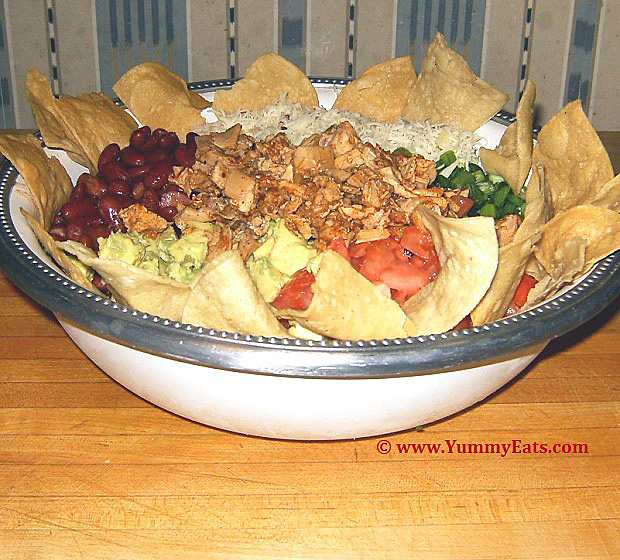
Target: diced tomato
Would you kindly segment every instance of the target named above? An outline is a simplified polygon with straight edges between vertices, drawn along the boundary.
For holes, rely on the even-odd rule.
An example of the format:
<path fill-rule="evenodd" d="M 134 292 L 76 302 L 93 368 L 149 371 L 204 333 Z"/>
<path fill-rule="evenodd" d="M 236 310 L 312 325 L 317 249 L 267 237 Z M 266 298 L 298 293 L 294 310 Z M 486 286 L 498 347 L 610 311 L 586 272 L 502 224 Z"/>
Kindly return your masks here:
<path fill-rule="evenodd" d="M 534 287 L 537 282 L 532 276 L 528 274 L 524 274 L 522 277 L 511 302 L 511 304 L 513 303 L 519 308 L 524 306 L 527 300 L 530 290 Z"/>
<path fill-rule="evenodd" d="M 359 258 L 364 257 L 367 249 L 371 242 L 362 242 L 360 243 L 356 243 L 352 244 L 348 247 L 348 251 L 351 258 Z"/>
<path fill-rule="evenodd" d="M 410 297 L 416 293 L 425 285 L 432 281 L 439 271 L 439 262 L 430 235 L 421 231 L 415 227 L 406 227 L 403 237 L 406 245 L 397 241 L 392 237 L 385 239 L 351 245 L 348 249 L 353 267 L 370 281 L 389 290 L 391 297 L 401 305 Z"/>
<path fill-rule="evenodd" d="M 315 278 L 313 274 L 305 269 L 301 269 L 295 273 L 289 282 L 283 286 L 279 293 L 270 304 L 277 309 L 291 309 L 303 311 L 307 309 L 312 301 L 313 293 L 310 288 L 314 284 Z"/>
<path fill-rule="evenodd" d="M 359 271 L 362 275 L 372 282 L 379 280 L 381 272 L 396 262 L 397 259 L 392 250 L 388 249 L 385 244 L 377 242 L 370 242 L 365 254 L 361 265 Z"/>
<path fill-rule="evenodd" d="M 409 226 L 404 228 L 400 243 L 401 246 L 413 254 L 425 260 L 430 259 L 435 253 L 433 242 L 431 236 L 427 233 L 420 230 L 414 226 Z"/>
<path fill-rule="evenodd" d="M 401 306 L 403 306 L 406 301 L 411 297 L 406 291 L 398 290 L 392 290 L 391 297 L 394 301 L 395 301 Z"/>
<path fill-rule="evenodd" d="M 458 323 L 452 330 L 459 330 L 469 328 L 473 326 L 473 323 L 470 315 L 468 315 Z"/>
<path fill-rule="evenodd" d="M 430 235 L 414 226 L 408 226 L 403 231 L 402 239 L 398 241 L 393 237 L 374 241 L 351 244 L 348 248 L 342 238 L 334 238 L 329 248 L 340 254 L 350 262 L 352 266 L 368 280 L 377 286 L 380 291 L 401 305 L 424 286 L 433 280 L 440 270 L 440 264 Z M 314 279 L 308 283 L 307 279 L 296 280 L 294 277 L 282 290 L 272 305 L 278 308 L 306 309 L 312 299 L 309 287 Z M 309 292 L 309 300 L 300 291 L 299 284 Z"/>
<path fill-rule="evenodd" d="M 345 240 L 341 236 L 333 239 L 328 248 L 339 254 L 343 257 L 350 262 L 350 257 L 349 252 L 347 248 Z"/>
<path fill-rule="evenodd" d="M 406 292 L 409 297 L 418 292 L 424 285 L 428 284 L 430 280 L 426 271 L 413 265 L 408 263 L 396 262 L 382 271 L 379 276 L 379 280 L 394 290 Z"/>

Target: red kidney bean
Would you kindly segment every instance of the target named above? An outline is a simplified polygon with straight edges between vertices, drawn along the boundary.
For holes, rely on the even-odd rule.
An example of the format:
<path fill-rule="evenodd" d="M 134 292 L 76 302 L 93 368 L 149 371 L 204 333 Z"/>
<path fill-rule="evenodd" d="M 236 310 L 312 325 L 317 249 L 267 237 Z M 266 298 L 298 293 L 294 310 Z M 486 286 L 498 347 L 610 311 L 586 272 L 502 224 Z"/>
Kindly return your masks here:
<path fill-rule="evenodd" d="M 53 239 L 57 241 L 66 241 L 67 239 L 66 229 L 64 225 L 54 225 L 50 228 L 49 232 Z"/>
<path fill-rule="evenodd" d="M 173 132 L 169 132 L 159 138 L 158 143 L 159 148 L 168 152 L 172 152 L 179 145 L 180 141 L 177 135 Z"/>
<path fill-rule="evenodd" d="M 103 165 L 117 161 L 120 153 L 120 148 L 118 144 L 112 143 L 105 147 L 101 153 L 98 160 L 98 169 L 100 170 Z"/>
<path fill-rule="evenodd" d="M 194 151 L 185 144 L 181 144 L 174 150 L 174 156 L 177 163 L 182 166 L 187 167 L 191 167 L 195 162 L 195 158 Z"/>
<path fill-rule="evenodd" d="M 151 129 L 147 126 L 143 126 L 133 131 L 130 137 L 130 145 L 136 149 L 140 150 L 142 146 L 151 136 Z"/>
<path fill-rule="evenodd" d="M 94 177 L 89 175 L 87 179 L 84 184 L 84 190 L 87 195 L 98 198 L 102 196 L 108 192 L 108 185 L 102 177 L 96 176 Z"/>
<path fill-rule="evenodd" d="M 136 167 L 130 167 L 127 171 L 130 178 L 131 183 L 138 181 L 142 181 L 145 174 L 153 167 L 149 164 Z"/>
<path fill-rule="evenodd" d="M 85 199 L 79 199 L 77 200 L 73 200 L 68 202 L 62 206 L 60 212 L 64 220 L 68 223 L 77 218 L 82 217 L 95 216 L 97 213 L 97 209 L 95 205 L 91 200 Z"/>
<path fill-rule="evenodd" d="M 98 211 L 105 225 L 115 232 L 122 231 L 125 229 L 123 221 L 118 212 L 123 209 L 123 202 L 119 196 L 107 194 L 100 198 L 99 201 Z"/>
<path fill-rule="evenodd" d="M 101 276 L 95 273 L 94 277 L 92 281 L 93 285 L 103 293 L 109 297 L 111 296 L 111 293 L 101 277 Z"/>
<path fill-rule="evenodd" d="M 65 229 L 67 238 L 74 241 L 79 241 L 81 236 L 85 234 L 88 227 L 86 223 L 86 219 L 82 217 L 73 219 L 68 223 Z"/>
<path fill-rule="evenodd" d="M 146 188 L 144 191 L 140 202 L 144 207 L 153 212 L 158 212 L 159 208 L 159 197 L 156 191 L 150 188 Z"/>
<path fill-rule="evenodd" d="M 153 164 L 164 160 L 169 158 L 169 154 L 165 151 L 161 149 L 155 149 L 147 154 L 146 158 L 149 163 Z"/>
<path fill-rule="evenodd" d="M 95 251 L 96 244 L 94 243 L 88 233 L 83 233 L 77 241 L 87 247 L 94 251 Z"/>
<path fill-rule="evenodd" d="M 85 191 L 85 183 L 78 183 L 73 189 L 70 195 L 70 201 L 76 201 L 84 199 L 86 194 Z"/>
<path fill-rule="evenodd" d="M 147 153 L 157 148 L 158 143 L 156 139 L 155 139 L 151 136 L 149 136 L 145 141 L 140 148 L 140 149 L 143 153 Z"/>
<path fill-rule="evenodd" d="M 102 166 L 101 171 L 106 179 L 110 182 L 116 179 L 123 179 L 129 183 L 129 176 L 125 168 L 120 164 L 116 162 L 108 163 Z"/>
<path fill-rule="evenodd" d="M 116 195 L 129 197 L 130 191 L 129 182 L 123 179 L 118 178 L 110 181 L 108 188 L 109 192 Z"/>
<path fill-rule="evenodd" d="M 107 238 L 111 233 L 110 229 L 103 225 L 95 225 L 97 226 L 92 226 L 88 229 L 88 233 L 94 245 L 98 248 L 98 238 Z"/>
<path fill-rule="evenodd" d="M 137 182 L 135 182 L 132 186 L 132 190 L 131 194 L 133 198 L 137 201 L 141 200 L 143 194 L 145 189 L 144 183 L 141 181 Z"/>
<path fill-rule="evenodd" d="M 118 196 L 122 208 L 126 208 L 134 204 L 134 200 L 129 196 L 120 195 L 119 198 Z"/>
<path fill-rule="evenodd" d="M 60 213 L 58 213 L 53 217 L 51 226 L 62 226 L 66 225 L 66 223 L 64 219 Z"/>
<path fill-rule="evenodd" d="M 152 131 L 152 137 L 156 140 L 158 140 L 163 136 L 169 132 L 162 128 L 158 128 Z"/>
<path fill-rule="evenodd" d="M 168 178 L 172 170 L 172 164 L 168 161 L 163 161 L 154 165 L 144 178 L 144 185 L 149 188 L 160 188 L 165 186 L 168 182 Z"/>
<path fill-rule="evenodd" d="M 77 182 L 75 183 L 86 182 L 91 176 L 91 174 L 87 172 L 84 172 L 79 176 Z"/>
<path fill-rule="evenodd" d="M 103 223 L 99 215 L 98 214 L 94 216 L 85 217 L 85 222 L 87 226 L 100 225 Z"/>
<path fill-rule="evenodd" d="M 160 197 L 160 207 L 174 206 L 175 207 L 179 204 L 186 206 L 190 203 L 190 199 L 178 186 L 174 185 L 168 185 L 163 191 Z"/>
<path fill-rule="evenodd" d="M 129 146 L 120 151 L 120 158 L 123 163 L 128 166 L 132 167 L 143 166 L 146 162 L 146 156 L 132 147 Z"/>
<path fill-rule="evenodd" d="M 175 216 L 178 212 L 178 209 L 174 206 L 166 206 L 159 209 L 158 214 L 162 217 L 168 222 L 172 221 Z"/>
<path fill-rule="evenodd" d="M 185 141 L 186 145 L 192 149 L 195 152 L 197 148 L 197 144 L 195 139 L 198 135 L 197 133 L 193 132 L 188 132 L 186 135 L 186 139 Z"/>

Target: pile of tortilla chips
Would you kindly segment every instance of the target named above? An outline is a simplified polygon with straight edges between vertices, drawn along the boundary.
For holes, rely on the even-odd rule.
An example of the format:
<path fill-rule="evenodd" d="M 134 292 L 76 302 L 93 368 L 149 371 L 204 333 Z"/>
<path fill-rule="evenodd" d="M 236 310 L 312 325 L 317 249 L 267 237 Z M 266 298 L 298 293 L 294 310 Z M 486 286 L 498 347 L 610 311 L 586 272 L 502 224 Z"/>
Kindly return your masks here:
<path fill-rule="evenodd" d="M 48 147 L 63 149 L 71 159 L 97 173 L 97 164 L 100 153 L 109 143 L 116 143 L 122 146 L 127 146 L 131 132 L 138 126 L 130 115 L 116 105 L 102 93 L 90 93 L 77 96 L 61 95 L 58 100 L 53 95 L 49 82 L 41 72 L 35 69 L 28 72 L 25 85 L 26 95 L 34 114 L 38 126 L 44 141 Z"/>
<path fill-rule="evenodd" d="M 160 64 L 153 62 L 146 62 L 132 68 L 117 81 L 113 88 L 115 92 L 127 107 L 143 125 L 149 125 L 152 130 L 160 128 L 177 133 L 180 138 L 184 138 L 187 133 L 204 124 L 204 119 L 200 112 L 211 104 L 197 93 L 188 90 L 186 82 L 168 70 Z"/>
<path fill-rule="evenodd" d="M 431 233 L 441 265 L 439 276 L 401 307 L 350 266 L 346 260 L 331 250 L 323 253 L 315 278 L 312 302 L 306 311 L 275 310 L 261 297 L 238 251 L 233 249 L 210 259 L 190 284 L 182 284 L 120 261 L 99 258 L 89 249 L 74 242 L 55 243 L 47 232 L 52 218 L 69 196 L 71 187 L 67 174 L 55 158 L 48 158 L 37 141 L 26 136 L 0 135 L 0 149 L 15 165 L 29 187 L 39 216 L 26 216 L 44 247 L 75 282 L 93 291 L 97 291 L 72 258 L 76 258 L 98 271 L 120 303 L 152 314 L 205 327 L 245 334 L 290 337 L 277 318 L 288 319 L 326 337 L 355 340 L 402 337 L 444 332 L 454 327 L 469 313 L 475 325 L 503 317 L 524 272 L 534 275 L 539 282 L 529 295 L 528 306 L 543 301 L 583 274 L 597 261 L 620 248 L 620 176 L 614 178 L 608 156 L 577 101 L 566 106 L 543 127 L 534 148 L 532 128 L 535 85 L 528 83 L 517 110 L 516 122 L 508 128 L 496 150 L 481 150 L 480 158 L 488 171 L 502 175 L 517 194 L 528 180 L 525 217 L 511 243 L 499 247 L 492 217 L 446 219 L 419 205 L 418 220 Z M 461 56 L 450 49 L 438 33 L 425 56 L 418 78 L 408 57 L 397 58 L 374 66 L 341 90 L 334 107 L 361 113 L 378 121 L 393 122 L 400 118 L 450 124 L 473 131 L 493 116 L 505 103 L 508 97 L 477 77 Z M 113 141 L 124 147 L 136 122 L 99 93 L 55 99 L 45 78 L 37 71 L 30 71 L 26 83 L 27 95 L 47 146 L 64 149 L 72 159 L 95 171 L 100 150 Z M 185 82 L 159 65 L 147 62 L 129 71 L 115 84 L 115 90 L 140 122 L 182 134 L 201 125 L 204 99 L 188 91 Z M 292 64 L 271 52 L 254 61 L 245 77 L 228 90 L 217 91 L 212 109 L 225 113 L 262 108 L 286 95 L 288 100 L 312 107 L 318 104 L 317 94 L 308 78 Z"/>

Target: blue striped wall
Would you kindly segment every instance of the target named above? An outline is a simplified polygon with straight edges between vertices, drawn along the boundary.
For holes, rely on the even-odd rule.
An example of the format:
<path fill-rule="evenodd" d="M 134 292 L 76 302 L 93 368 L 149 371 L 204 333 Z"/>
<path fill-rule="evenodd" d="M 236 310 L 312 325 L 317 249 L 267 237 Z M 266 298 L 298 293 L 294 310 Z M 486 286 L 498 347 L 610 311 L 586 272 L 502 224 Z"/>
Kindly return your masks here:
<path fill-rule="evenodd" d="M 339 67 L 341 76 L 356 76 L 367 68 L 382 52 L 398 57 L 410 54 L 418 70 L 426 47 L 437 31 L 441 31 L 451 46 L 464 57 L 478 74 L 484 66 L 485 30 L 492 15 L 489 5 L 512 5 L 517 26 L 518 13 L 536 16 L 536 0 L 511 0 L 505 4 L 497 0 L 307 0 L 261 0 L 263 9 L 252 14 L 252 0 L 94 0 L 84 1 L 85 13 L 79 15 L 87 19 L 87 5 L 92 9 L 94 47 L 97 59 L 93 73 L 103 92 L 113 97 L 112 85 L 127 69 L 144 60 L 156 60 L 185 79 L 214 79 L 239 76 L 245 67 L 238 67 L 240 44 L 244 49 L 244 60 L 253 60 L 252 40 L 238 41 L 239 13 L 245 14 L 245 29 L 264 30 L 262 49 L 266 48 L 272 35 L 274 48 L 304 71 L 308 68 L 308 58 L 313 46 L 306 43 L 310 40 L 317 41 L 321 30 L 309 30 L 318 13 L 336 26 L 347 25 L 344 33 L 329 35 L 337 38 L 338 46 L 331 40 L 331 52 L 339 53 L 337 63 L 329 68 Z M 566 102 L 580 98 L 588 111 L 595 69 L 596 38 L 599 34 L 603 0 L 574 0 L 574 9 L 561 17 L 572 18 L 571 38 L 556 38 L 569 44 L 566 67 L 557 71 L 565 73 L 564 90 L 556 99 Z M 13 96 L 21 84 L 12 84 L 10 55 L 20 49 L 29 49 L 28 43 L 13 37 L 10 49 L 5 9 L 16 17 L 13 5 L 0 2 L 0 127 L 9 129 L 31 117 L 15 117 L 17 103 Z M 24 59 L 45 60 L 51 71 L 62 77 L 62 64 L 76 55 L 69 53 L 63 60 L 62 41 L 56 41 L 55 3 L 63 0 L 32 0 L 41 4 L 41 18 L 49 18 L 47 53 L 31 53 Z M 227 64 L 223 56 L 207 70 L 210 75 L 192 76 L 189 43 L 202 33 L 212 34 L 212 45 L 227 45 Z M 216 8 L 228 14 L 227 20 L 212 28 L 192 28 L 192 9 L 213 13 Z M 527 77 L 527 69 L 530 26 L 525 22 L 521 41 L 522 63 L 514 69 L 519 93 Z M 322 75 L 320 61 L 313 61 L 311 75 Z M 379 18 L 376 31 L 369 31 L 370 14 Z M 368 34 L 383 42 L 380 49 L 369 43 Z M 363 15 L 363 40 L 358 44 L 359 22 Z M 62 80 L 53 81 L 54 92 L 61 88 Z M 344 14 L 348 15 L 338 23 L 333 14 Z M 492 76 L 492 69 L 486 68 L 486 76 Z M 255 19 L 249 27 L 249 13 Z M 56 59 L 56 47 L 61 55 Z"/>
<path fill-rule="evenodd" d="M 96 13 L 99 59 L 106 62 L 100 65 L 101 88 L 104 93 L 113 96 L 112 86 L 123 73 L 141 61 L 150 60 L 159 62 L 187 80 L 188 75 L 187 28 L 186 4 L 182 1 L 174 0 L 96 0 Z"/>
<path fill-rule="evenodd" d="M 9 59 L 7 49 L 7 44 L 5 20 L 4 5 L 0 3 L 0 128 L 11 128 L 15 126 L 15 117 L 13 108 L 10 84 Z"/>

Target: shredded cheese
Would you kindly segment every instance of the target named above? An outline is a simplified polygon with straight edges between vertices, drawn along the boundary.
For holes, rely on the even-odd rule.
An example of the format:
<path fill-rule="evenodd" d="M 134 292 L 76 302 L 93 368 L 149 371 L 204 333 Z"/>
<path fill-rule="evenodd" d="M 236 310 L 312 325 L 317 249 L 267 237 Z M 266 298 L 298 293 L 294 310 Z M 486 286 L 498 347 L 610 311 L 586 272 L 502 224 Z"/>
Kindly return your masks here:
<path fill-rule="evenodd" d="M 244 133 L 260 141 L 271 135 L 284 132 L 291 143 L 298 145 L 304 139 L 312 134 L 322 132 L 330 126 L 345 121 L 349 121 L 362 141 L 377 144 L 385 150 L 393 151 L 398 148 L 405 148 L 412 153 L 434 161 L 443 153 L 452 149 L 460 162 L 468 162 L 477 161 L 477 149 L 481 140 L 476 134 L 447 125 L 437 125 L 426 122 L 410 123 L 400 120 L 393 124 L 376 122 L 357 113 L 320 107 L 310 109 L 299 104 L 293 104 L 282 99 L 276 103 L 258 111 L 240 111 L 226 115 L 222 113 L 217 113 L 218 120 L 196 130 L 200 134 L 223 131 L 240 122 Z"/>

